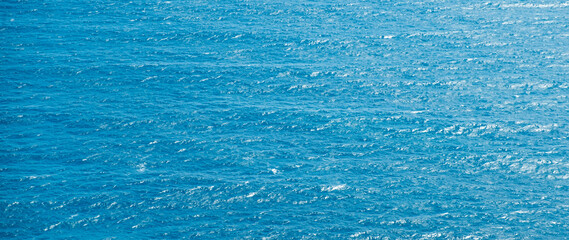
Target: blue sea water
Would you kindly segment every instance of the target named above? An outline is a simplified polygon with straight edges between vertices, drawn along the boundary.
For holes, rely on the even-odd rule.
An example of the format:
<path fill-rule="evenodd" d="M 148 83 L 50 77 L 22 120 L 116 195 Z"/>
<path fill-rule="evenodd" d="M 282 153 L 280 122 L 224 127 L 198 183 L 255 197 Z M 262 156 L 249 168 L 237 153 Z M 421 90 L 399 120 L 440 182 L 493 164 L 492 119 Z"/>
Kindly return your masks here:
<path fill-rule="evenodd" d="M 76 0 L 5 0 L 0 3 L 0 239 L 148 239 L 560 239 L 569 237 L 569 1 L 369 0 L 307 0 L 287 1 L 265 0 L 134 0 L 130 1 Z"/>

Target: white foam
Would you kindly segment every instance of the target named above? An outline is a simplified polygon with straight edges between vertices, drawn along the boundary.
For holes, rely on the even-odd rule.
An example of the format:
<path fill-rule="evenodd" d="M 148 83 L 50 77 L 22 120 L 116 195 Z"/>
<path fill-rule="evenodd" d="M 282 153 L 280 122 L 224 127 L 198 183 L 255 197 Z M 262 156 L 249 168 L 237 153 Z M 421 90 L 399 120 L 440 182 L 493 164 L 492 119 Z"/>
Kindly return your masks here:
<path fill-rule="evenodd" d="M 347 185 L 346 184 L 342 184 L 340 185 L 336 185 L 327 187 L 323 187 L 322 190 L 323 191 L 327 191 L 327 192 L 339 190 L 343 190 L 346 189 Z"/>

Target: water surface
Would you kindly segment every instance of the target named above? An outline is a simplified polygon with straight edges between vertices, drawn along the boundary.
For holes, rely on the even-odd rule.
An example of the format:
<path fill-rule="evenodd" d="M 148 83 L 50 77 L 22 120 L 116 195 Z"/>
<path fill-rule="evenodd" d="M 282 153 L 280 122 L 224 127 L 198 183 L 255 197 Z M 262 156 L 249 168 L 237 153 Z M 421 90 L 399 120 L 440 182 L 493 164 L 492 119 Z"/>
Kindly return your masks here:
<path fill-rule="evenodd" d="M 569 234 L 569 98 L 569 3 L 560 1 L 326 1 L 221 0 L 217 1 L 153 1 L 9 0 L 0 2 L 0 236 L 7 239 L 82 238 L 301 239 L 471 239 L 561 239 Z"/>

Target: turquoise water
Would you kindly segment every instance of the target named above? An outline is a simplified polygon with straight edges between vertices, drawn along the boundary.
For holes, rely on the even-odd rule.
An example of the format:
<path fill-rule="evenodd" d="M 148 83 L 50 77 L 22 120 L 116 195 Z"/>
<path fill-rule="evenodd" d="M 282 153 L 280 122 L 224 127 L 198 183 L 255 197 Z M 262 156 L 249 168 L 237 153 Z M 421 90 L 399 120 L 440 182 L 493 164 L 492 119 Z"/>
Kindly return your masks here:
<path fill-rule="evenodd" d="M 569 2 L 552 1 L 271 1 L 149 1 L 17 1 L 0 2 L 0 237 L 7 239 L 60 238 L 81 239 L 245 239 L 562 239 L 569 235 Z"/>

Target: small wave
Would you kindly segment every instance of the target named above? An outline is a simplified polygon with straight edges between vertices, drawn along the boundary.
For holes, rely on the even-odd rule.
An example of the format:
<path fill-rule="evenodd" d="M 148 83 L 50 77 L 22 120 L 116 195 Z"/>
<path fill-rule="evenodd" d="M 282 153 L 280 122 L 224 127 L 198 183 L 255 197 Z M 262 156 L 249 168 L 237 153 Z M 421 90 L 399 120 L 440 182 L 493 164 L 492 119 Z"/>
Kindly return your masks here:
<path fill-rule="evenodd" d="M 337 185 L 325 187 L 324 187 L 320 190 L 328 192 L 334 191 L 347 189 L 345 188 L 348 186 L 345 184 L 340 184 L 342 185 Z"/>
<path fill-rule="evenodd" d="M 564 2 L 566 3 L 541 4 L 523 3 L 507 4 L 501 5 L 501 7 L 506 8 L 558 8 L 569 7 L 569 2 Z"/>

